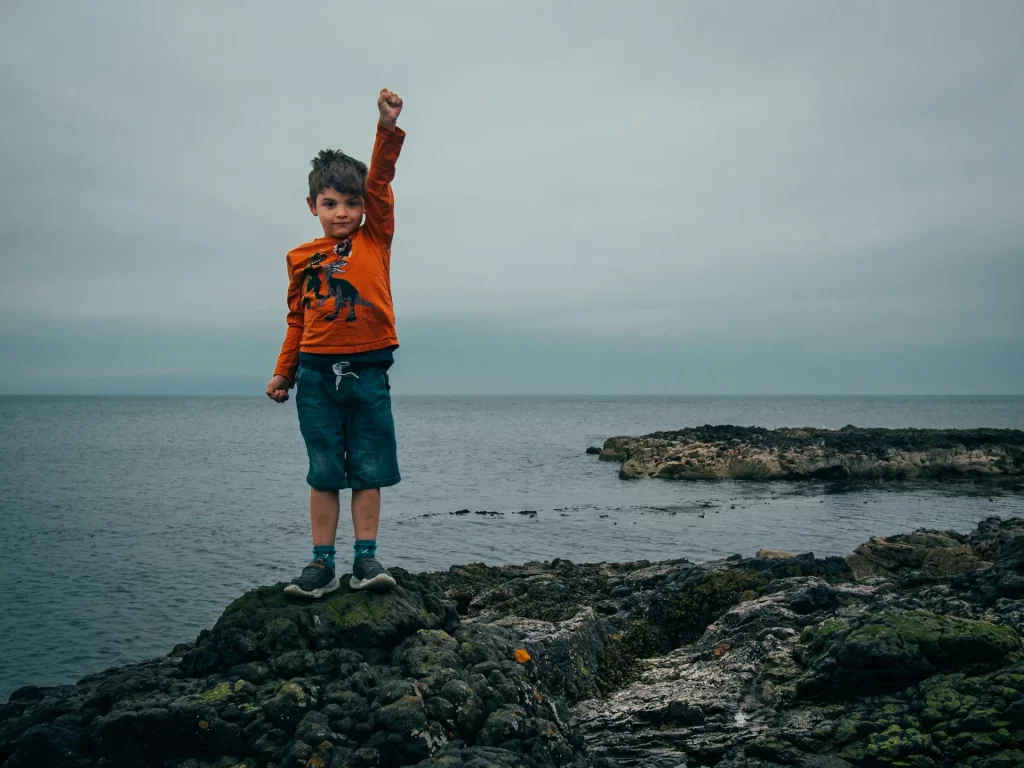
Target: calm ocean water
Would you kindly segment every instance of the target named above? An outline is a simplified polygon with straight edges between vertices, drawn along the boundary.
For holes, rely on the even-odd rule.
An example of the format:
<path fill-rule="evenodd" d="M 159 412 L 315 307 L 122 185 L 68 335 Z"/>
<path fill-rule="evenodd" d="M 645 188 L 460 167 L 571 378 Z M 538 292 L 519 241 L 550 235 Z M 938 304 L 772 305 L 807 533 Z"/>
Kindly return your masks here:
<path fill-rule="evenodd" d="M 249 588 L 294 577 L 309 555 L 305 457 L 292 403 L 279 407 L 263 397 L 215 398 L 0 398 L 0 698 L 24 684 L 63 684 L 105 667 L 160 655 L 211 625 L 229 602 Z M 475 560 L 495 564 L 564 557 L 578 562 L 686 557 L 700 562 L 764 547 L 841 556 L 872 534 L 885 535 L 924 526 L 969 530 L 984 516 L 1024 514 L 1024 496 L 959 490 L 869 489 L 839 493 L 824 485 L 619 481 L 616 467 L 583 453 L 607 437 L 708 423 L 777 426 L 1024 427 L 1024 397 L 439 398 L 394 397 L 404 481 L 385 493 L 379 554 L 386 564 L 429 571 Z M 339 548 L 345 560 L 350 533 L 343 519 Z M 497 516 L 450 514 L 462 508 L 503 513 Z"/>

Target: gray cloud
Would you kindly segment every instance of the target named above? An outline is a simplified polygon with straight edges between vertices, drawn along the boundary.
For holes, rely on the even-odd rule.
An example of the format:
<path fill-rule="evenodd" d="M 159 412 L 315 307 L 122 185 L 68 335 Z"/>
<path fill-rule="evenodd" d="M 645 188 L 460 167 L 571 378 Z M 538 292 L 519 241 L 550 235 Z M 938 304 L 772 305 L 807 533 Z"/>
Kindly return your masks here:
<path fill-rule="evenodd" d="M 239 390 L 264 384 L 284 331 L 284 252 L 319 234 L 301 199 L 308 158 L 325 145 L 368 156 L 379 86 L 403 93 L 408 138 L 396 179 L 398 227 L 392 267 L 402 349 L 395 379 L 421 392 L 1021 392 L 1024 379 L 1024 215 L 1024 146 L 1017 135 L 1024 120 L 1024 8 L 1019 3 L 781 4 L 446 2 L 309 6 L 110 3 L 6 3 L 0 14 L 0 142 L 0 361 L 22 373 L 0 390 L 45 389 L 58 369 L 87 389 Z"/>

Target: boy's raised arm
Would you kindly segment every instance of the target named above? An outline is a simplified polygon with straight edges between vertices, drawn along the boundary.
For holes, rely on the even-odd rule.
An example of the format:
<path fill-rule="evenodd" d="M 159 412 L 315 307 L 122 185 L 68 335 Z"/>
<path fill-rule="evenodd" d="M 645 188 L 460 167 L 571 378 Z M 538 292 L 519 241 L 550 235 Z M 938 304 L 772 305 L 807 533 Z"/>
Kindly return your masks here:
<path fill-rule="evenodd" d="M 394 199 L 390 184 L 395 174 L 395 165 L 406 134 L 395 124 L 404 104 L 397 94 L 382 88 L 378 98 L 379 119 L 375 142 L 366 180 L 365 228 L 370 236 L 385 246 L 390 247 L 394 233 Z"/>

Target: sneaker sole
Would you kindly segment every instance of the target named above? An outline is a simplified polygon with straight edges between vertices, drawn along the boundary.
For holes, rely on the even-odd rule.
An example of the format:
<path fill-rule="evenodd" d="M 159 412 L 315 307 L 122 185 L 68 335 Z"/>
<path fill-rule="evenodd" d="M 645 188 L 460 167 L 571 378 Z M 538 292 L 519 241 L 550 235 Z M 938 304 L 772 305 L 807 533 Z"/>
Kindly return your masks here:
<path fill-rule="evenodd" d="M 388 574 L 379 574 L 371 579 L 364 580 L 360 579 L 353 575 L 350 581 L 350 587 L 354 590 L 360 590 L 375 589 L 382 590 L 394 588 L 396 585 L 395 579 Z"/>
<path fill-rule="evenodd" d="M 284 588 L 284 594 L 312 599 L 317 599 L 327 594 L 336 590 L 340 587 L 340 579 L 336 577 L 326 585 L 309 591 L 304 590 L 296 584 L 291 584 Z"/>

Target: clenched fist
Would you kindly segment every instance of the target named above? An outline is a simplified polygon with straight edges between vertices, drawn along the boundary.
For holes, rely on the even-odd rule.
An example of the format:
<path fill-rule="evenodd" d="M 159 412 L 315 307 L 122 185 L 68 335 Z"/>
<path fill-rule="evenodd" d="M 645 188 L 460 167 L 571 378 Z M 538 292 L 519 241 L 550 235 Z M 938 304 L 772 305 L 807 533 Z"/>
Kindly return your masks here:
<path fill-rule="evenodd" d="M 378 123 L 381 127 L 390 129 L 395 127 L 398 117 L 401 112 L 403 104 L 401 97 L 397 94 L 387 89 L 381 89 L 377 102 L 380 115 Z"/>
<path fill-rule="evenodd" d="M 278 375 L 274 375 L 267 386 L 266 391 L 267 396 L 279 403 L 283 403 L 289 399 L 288 391 L 291 387 L 290 382 L 284 376 Z"/>

